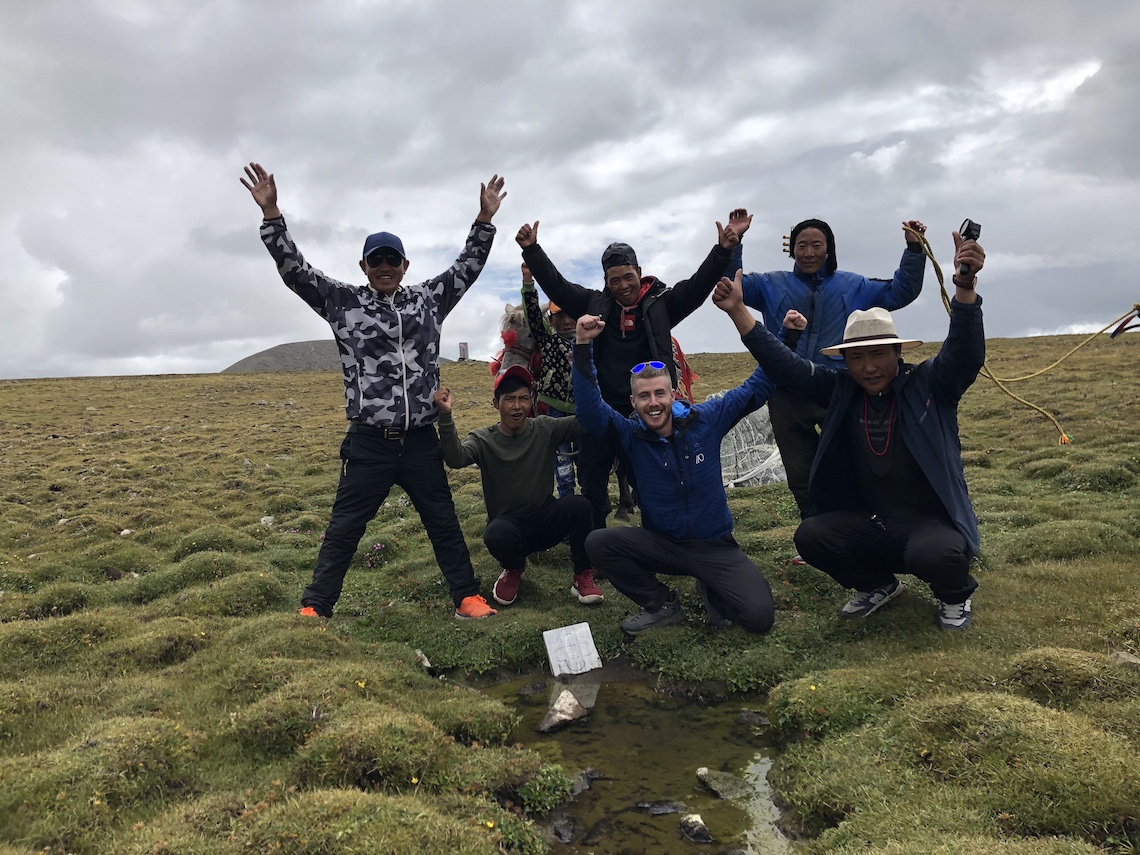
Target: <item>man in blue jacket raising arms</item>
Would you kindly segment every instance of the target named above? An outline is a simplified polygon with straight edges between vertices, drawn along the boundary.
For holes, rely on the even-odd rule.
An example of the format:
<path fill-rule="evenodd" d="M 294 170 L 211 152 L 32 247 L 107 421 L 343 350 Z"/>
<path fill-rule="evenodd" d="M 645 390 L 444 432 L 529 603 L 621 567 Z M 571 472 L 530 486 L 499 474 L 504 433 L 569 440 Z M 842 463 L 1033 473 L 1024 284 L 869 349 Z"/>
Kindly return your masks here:
<path fill-rule="evenodd" d="M 714 400 L 693 406 L 677 399 L 667 363 L 657 360 L 635 364 L 629 372 L 630 400 L 634 414 L 625 417 L 602 399 L 594 371 L 590 345 L 607 325 L 599 316 L 586 315 L 578 319 L 573 377 L 577 419 L 587 431 L 622 448 L 638 482 L 643 527 L 597 528 L 586 539 L 586 551 L 594 566 L 616 589 L 642 607 L 642 611 L 620 622 L 622 630 L 631 635 L 685 620 L 677 593 L 657 578 L 657 573 L 694 576 L 712 626 L 721 627 L 733 622 L 754 633 L 768 632 L 774 621 L 774 603 L 768 582 L 735 542 L 722 477 L 720 451 L 722 438 L 742 416 L 761 407 L 773 387 L 759 367 L 743 385 Z"/>
<path fill-rule="evenodd" d="M 796 347 L 796 354 L 818 364 L 835 368 L 843 362 L 822 352 L 824 347 L 839 340 L 846 320 L 852 311 L 880 307 L 892 311 L 909 305 L 919 296 L 923 282 L 926 258 L 920 244 L 904 230 L 907 243 L 898 268 L 890 280 L 875 279 L 838 269 L 834 235 L 827 222 L 810 218 L 792 227 L 788 250 L 795 260 L 793 270 L 745 274 L 742 281 L 744 304 L 762 312 L 764 326 L 778 337 L 787 312 L 796 311 L 807 321 Z M 814 403 L 777 388 L 767 404 L 775 439 L 787 474 L 788 484 L 803 518 L 808 514 L 808 476 L 818 445 L 819 430 L 827 411 Z M 753 219 L 744 208 L 731 211 L 728 224 L 742 240 Z M 730 278 L 742 265 L 742 244 L 738 244 L 726 274 Z M 922 235 L 926 227 L 915 219 L 902 223 Z"/>
<path fill-rule="evenodd" d="M 980 298 L 973 289 L 986 257 L 980 245 L 955 233 L 954 286 L 949 333 L 938 355 L 917 365 L 903 363 L 901 351 L 922 343 L 898 338 L 890 313 L 878 308 L 851 313 L 840 341 L 821 352 L 842 357 L 846 368 L 826 368 L 794 354 L 750 315 L 739 288 L 723 279 L 712 299 L 730 314 L 746 346 L 777 385 L 828 409 L 810 477 L 811 515 L 804 519 L 795 535 L 796 546 L 807 562 L 855 592 L 840 612 L 844 618 L 862 618 L 872 614 L 902 591 L 896 573 L 910 573 L 929 584 L 938 602 L 938 621 L 945 630 L 965 630 L 972 624 L 971 597 L 978 584 L 970 574 L 970 560 L 979 550 L 978 527 L 964 477 L 957 418 L 958 403 L 984 364 L 985 345 Z"/>

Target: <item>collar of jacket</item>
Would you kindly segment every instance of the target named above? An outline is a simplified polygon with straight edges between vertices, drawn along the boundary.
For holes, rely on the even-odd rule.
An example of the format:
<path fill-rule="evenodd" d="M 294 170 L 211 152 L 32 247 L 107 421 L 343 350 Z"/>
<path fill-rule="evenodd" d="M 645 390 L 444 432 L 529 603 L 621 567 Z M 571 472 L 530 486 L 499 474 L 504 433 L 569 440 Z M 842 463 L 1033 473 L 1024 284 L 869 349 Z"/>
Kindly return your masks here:
<path fill-rule="evenodd" d="M 685 429 L 698 415 L 691 405 L 682 400 L 678 399 L 672 403 L 672 409 L 674 433 Z M 638 423 L 636 435 L 651 441 L 665 441 L 667 440 L 648 428 L 635 411 L 634 415 Z"/>
<path fill-rule="evenodd" d="M 654 301 L 663 293 L 666 287 L 662 282 L 655 277 L 643 277 L 643 283 L 652 280 L 649 288 L 644 290 L 637 304 L 628 308 L 633 311 L 639 305 L 644 304 L 646 307 Z M 602 288 L 604 311 L 607 313 L 615 307 L 620 311 L 624 308 L 611 295 L 608 288 Z"/>

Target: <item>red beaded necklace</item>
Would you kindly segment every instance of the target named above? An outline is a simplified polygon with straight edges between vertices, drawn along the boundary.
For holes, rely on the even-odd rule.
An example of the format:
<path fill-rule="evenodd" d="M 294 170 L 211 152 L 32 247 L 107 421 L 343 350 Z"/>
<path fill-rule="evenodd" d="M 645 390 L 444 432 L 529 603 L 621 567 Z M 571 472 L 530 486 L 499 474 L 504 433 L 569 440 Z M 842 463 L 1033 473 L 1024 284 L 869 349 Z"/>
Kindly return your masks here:
<path fill-rule="evenodd" d="M 864 396 L 864 423 L 865 435 L 868 446 L 873 454 L 879 457 L 883 457 L 888 453 L 892 437 L 895 409 L 897 402 L 897 398 L 892 400 L 891 407 L 888 416 L 887 435 L 885 445 L 881 452 L 875 449 L 870 436 L 869 427 L 869 418 L 868 395 L 865 391 Z"/>

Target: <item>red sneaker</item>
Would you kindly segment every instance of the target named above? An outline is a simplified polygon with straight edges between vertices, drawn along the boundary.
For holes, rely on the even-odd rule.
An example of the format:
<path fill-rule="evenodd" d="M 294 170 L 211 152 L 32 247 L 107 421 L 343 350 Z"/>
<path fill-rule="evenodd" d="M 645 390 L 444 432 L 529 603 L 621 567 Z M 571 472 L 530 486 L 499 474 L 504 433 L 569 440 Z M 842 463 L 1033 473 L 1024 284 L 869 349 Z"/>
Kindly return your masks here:
<path fill-rule="evenodd" d="M 526 567 L 522 569 L 504 569 L 494 584 L 492 590 L 492 594 L 495 601 L 504 606 L 509 606 L 516 600 L 522 576 Z"/>
<path fill-rule="evenodd" d="M 478 619 L 496 615 L 497 611 L 489 606 L 484 598 L 480 595 L 473 595 L 463 599 L 460 605 L 455 612 L 455 617 L 462 619 Z"/>
<path fill-rule="evenodd" d="M 792 558 L 790 563 L 794 566 L 807 566 L 808 563 L 801 555 L 797 554 Z"/>
<path fill-rule="evenodd" d="M 324 616 L 319 613 L 311 606 L 306 606 L 299 609 L 298 614 L 304 617 L 315 617 L 319 618 Z"/>
<path fill-rule="evenodd" d="M 598 586 L 592 569 L 586 569 L 573 575 L 574 580 L 571 590 L 572 595 L 576 596 L 580 603 L 587 604 L 594 604 L 601 603 L 604 598 L 602 591 Z"/>

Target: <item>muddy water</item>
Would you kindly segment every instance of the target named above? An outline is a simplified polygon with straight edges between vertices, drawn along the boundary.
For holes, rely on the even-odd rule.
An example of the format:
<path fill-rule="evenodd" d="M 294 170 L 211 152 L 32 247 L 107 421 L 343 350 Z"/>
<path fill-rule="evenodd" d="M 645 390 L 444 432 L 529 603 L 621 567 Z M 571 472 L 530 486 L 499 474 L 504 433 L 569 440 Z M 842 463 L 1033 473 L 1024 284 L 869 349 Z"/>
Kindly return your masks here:
<path fill-rule="evenodd" d="M 774 825 L 777 815 L 765 777 L 774 751 L 765 745 L 762 733 L 742 710 L 750 708 L 748 700 L 711 704 L 654 689 L 643 673 L 622 664 L 609 663 L 603 668 L 565 681 L 535 674 L 483 690 L 517 708 L 523 719 L 513 736 L 561 767 L 572 778 L 585 769 L 601 775 L 589 787 L 546 819 L 548 827 L 556 820 L 564 836 L 572 828 L 570 843 L 552 842 L 550 850 L 558 855 L 645 853 L 661 855 L 729 852 L 734 849 L 764 855 L 786 855 L 804 850 L 787 842 Z M 563 688 L 570 688 L 591 714 L 553 734 L 542 734 L 537 729 L 550 704 Z M 729 801 L 717 798 L 698 781 L 695 771 L 701 766 L 735 773 L 753 785 L 751 797 Z M 680 817 L 689 813 L 699 813 L 715 841 L 697 844 L 681 836 Z M 658 811 L 671 802 L 682 803 L 684 811 L 653 815 L 644 805 L 655 802 Z"/>

